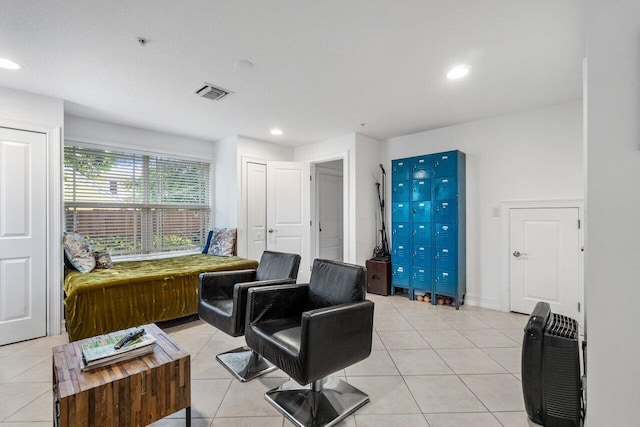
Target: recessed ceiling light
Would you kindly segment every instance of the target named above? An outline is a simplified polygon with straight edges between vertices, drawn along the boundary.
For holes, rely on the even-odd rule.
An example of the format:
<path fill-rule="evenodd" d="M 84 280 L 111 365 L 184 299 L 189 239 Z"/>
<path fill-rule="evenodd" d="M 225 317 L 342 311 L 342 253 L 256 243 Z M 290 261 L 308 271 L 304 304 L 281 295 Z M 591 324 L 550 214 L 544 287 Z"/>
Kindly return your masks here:
<path fill-rule="evenodd" d="M 451 69 L 447 74 L 447 78 L 452 79 L 458 79 L 466 76 L 469 72 L 471 67 L 467 65 L 463 64 L 462 65 L 458 65 Z"/>
<path fill-rule="evenodd" d="M 283 133 L 282 129 L 274 128 L 270 130 L 270 133 L 273 135 L 282 135 Z"/>
<path fill-rule="evenodd" d="M 20 66 L 16 63 L 10 60 L 4 58 L 0 58 L 0 68 L 3 68 L 11 70 L 16 70 L 20 69 Z"/>

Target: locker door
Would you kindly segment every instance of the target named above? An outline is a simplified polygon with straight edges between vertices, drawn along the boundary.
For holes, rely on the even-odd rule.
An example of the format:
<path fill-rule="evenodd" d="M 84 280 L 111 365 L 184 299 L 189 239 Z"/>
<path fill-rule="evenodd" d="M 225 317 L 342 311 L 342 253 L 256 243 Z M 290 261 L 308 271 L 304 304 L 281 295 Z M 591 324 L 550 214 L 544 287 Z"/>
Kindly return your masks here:
<path fill-rule="evenodd" d="M 393 265 L 392 272 L 392 284 L 395 286 L 408 287 L 410 283 L 410 276 L 409 267 L 405 265 Z"/>
<path fill-rule="evenodd" d="M 445 224 L 437 223 L 435 227 L 435 247 L 457 247 L 457 226 L 454 224 Z"/>
<path fill-rule="evenodd" d="M 423 266 L 430 263 L 431 256 L 430 255 L 430 247 L 423 245 L 414 245 L 412 252 L 413 261 L 413 265 Z"/>
<path fill-rule="evenodd" d="M 457 177 L 444 177 L 442 178 L 434 178 L 434 196 L 435 200 L 440 200 L 457 199 Z"/>
<path fill-rule="evenodd" d="M 392 188 L 392 202 L 410 201 L 411 181 L 399 181 L 393 183 Z"/>
<path fill-rule="evenodd" d="M 418 180 L 412 180 L 412 201 L 427 201 L 431 200 L 431 180 L 427 179 L 422 179 Z"/>
<path fill-rule="evenodd" d="M 412 176 L 413 179 L 422 179 L 431 178 L 433 174 L 433 163 L 432 156 L 428 155 L 424 156 L 417 157 L 413 159 Z"/>
<path fill-rule="evenodd" d="M 411 162 L 406 159 L 401 159 L 399 160 L 392 160 L 392 179 L 395 183 L 395 181 L 404 181 L 409 180 L 412 172 L 411 167 Z"/>
<path fill-rule="evenodd" d="M 411 265 L 411 245 L 408 243 L 396 243 L 394 242 L 392 246 L 391 256 L 393 264 L 400 264 Z"/>
<path fill-rule="evenodd" d="M 457 267 L 457 262 L 456 249 L 446 247 L 442 248 L 436 248 L 435 257 L 435 264 L 436 270 L 442 270 L 455 271 Z"/>
<path fill-rule="evenodd" d="M 419 202 L 412 202 L 412 222 L 430 222 L 431 216 L 431 202 L 427 201 L 423 201 Z"/>
<path fill-rule="evenodd" d="M 457 223 L 457 204 L 455 200 L 448 200 L 446 201 L 439 201 L 434 203 L 434 218 L 436 222 L 447 223 Z"/>
<path fill-rule="evenodd" d="M 413 266 L 412 269 L 411 281 L 411 285 L 415 288 L 431 291 L 431 270 L 430 266 Z"/>
<path fill-rule="evenodd" d="M 392 205 L 392 218 L 394 222 L 410 222 L 410 209 L 409 202 L 393 202 Z"/>
<path fill-rule="evenodd" d="M 457 167 L 457 151 L 450 151 L 452 152 L 439 153 L 434 156 L 433 164 L 434 176 L 436 177 L 440 177 L 456 175 Z"/>
<path fill-rule="evenodd" d="M 432 244 L 431 232 L 429 223 L 414 223 L 413 226 L 412 235 L 413 239 L 412 240 L 414 245 L 418 245 L 431 246 Z"/>
<path fill-rule="evenodd" d="M 409 224 L 407 223 L 392 223 L 392 243 L 411 243 L 410 234 L 411 234 Z"/>
<path fill-rule="evenodd" d="M 456 274 L 454 271 L 450 271 L 436 270 L 435 289 L 436 293 L 439 293 L 452 296 L 456 296 L 457 280 Z"/>

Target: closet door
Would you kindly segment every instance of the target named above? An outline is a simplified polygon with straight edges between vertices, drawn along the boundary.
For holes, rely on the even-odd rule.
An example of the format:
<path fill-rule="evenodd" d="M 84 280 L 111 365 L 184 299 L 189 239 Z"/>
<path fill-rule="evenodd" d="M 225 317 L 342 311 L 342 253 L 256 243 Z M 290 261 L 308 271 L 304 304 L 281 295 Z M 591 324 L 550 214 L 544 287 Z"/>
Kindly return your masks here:
<path fill-rule="evenodd" d="M 311 259 L 310 232 L 310 164 L 303 162 L 284 162 L 268 161 L 267 166 L 267 249 L 282 252 L 301 254 L 301 259 L 298 277 L 299 283 L 306 283 L 310 276 Z"/>
<path fill-rule="evenodd" d="M 40 337 L 46 335 L 46 284 L 47 201 L 47 135 L 40 133 L 0 127 L 0 345 Z"/>

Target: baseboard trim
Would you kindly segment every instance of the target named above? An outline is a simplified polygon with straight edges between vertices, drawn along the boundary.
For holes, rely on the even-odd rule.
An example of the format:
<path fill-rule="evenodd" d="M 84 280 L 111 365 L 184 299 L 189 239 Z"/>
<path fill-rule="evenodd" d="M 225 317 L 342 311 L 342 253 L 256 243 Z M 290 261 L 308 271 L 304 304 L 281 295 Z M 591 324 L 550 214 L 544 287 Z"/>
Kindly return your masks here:
<path fill-rule="evenodd" d="M 499 311 L 503 311 L 500 301 L 496 299 L 491 299 L 469 296 L 468 294 L 465 298 L 465 303 L 471 306 L 475 306 L 483 308 L 491 309 Z"/>

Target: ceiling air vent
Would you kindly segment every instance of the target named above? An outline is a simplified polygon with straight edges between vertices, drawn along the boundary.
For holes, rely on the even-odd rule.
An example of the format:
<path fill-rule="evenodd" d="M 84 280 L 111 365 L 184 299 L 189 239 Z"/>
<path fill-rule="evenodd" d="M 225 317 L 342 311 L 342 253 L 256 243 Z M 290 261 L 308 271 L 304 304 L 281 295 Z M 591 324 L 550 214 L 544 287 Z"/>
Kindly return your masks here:
<path fill-rule="evenodd" d="M 228 90 L 217 87 L 207 83 L 205 83 L 203 87 L 196 91 L 199 96 L 213 100 L 220 100 L 232 92 Z"/>

